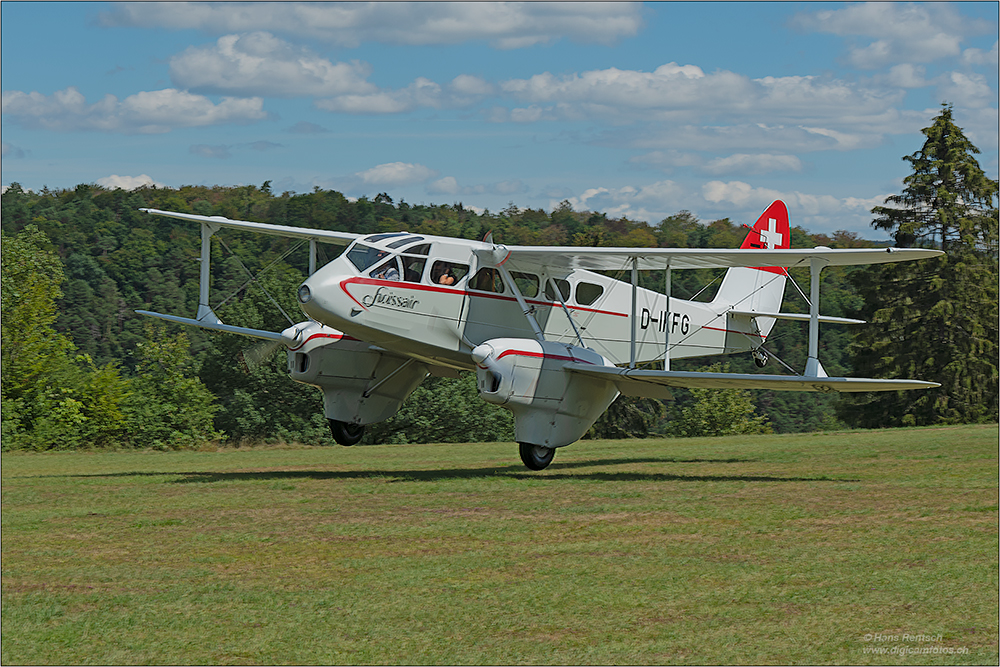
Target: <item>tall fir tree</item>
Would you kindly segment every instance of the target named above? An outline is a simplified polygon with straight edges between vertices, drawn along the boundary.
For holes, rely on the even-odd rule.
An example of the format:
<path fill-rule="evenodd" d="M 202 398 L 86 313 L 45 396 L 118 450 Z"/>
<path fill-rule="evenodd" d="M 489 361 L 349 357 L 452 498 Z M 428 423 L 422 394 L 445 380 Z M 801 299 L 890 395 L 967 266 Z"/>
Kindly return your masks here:
<path fill-rule="evenodd" d="M 904 179 L 904 190 L 873 209 L 873 227 L 891 232 L 898 245 L 937 248 L 946 254 L 931 260 L 873 266 L 854 273 L 852 279 L 864 303 L 859 316 L 867 321 L 849 350 L 858 375 L 889 378 L 912 377 L 941 383 L 940 387 L 930 390 L 859 395 L 841 404 L 841 417 L 853 426 L 874 427 L 997 421 L 998 409 L 998 183 L 985 175 L 974 156 L 980 152 L 953 121 L 951 105 L 944 104 L 941 112 L 923 132 L 927 139 L 921 149 L 903 159 L 911 164 L 914 172 Z"/>

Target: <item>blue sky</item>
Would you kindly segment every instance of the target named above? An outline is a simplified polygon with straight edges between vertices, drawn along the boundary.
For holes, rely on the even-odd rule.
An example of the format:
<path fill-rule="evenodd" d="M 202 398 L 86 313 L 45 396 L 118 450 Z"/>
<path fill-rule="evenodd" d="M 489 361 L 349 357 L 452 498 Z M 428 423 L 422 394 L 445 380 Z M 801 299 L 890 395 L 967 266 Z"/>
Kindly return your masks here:
<path fill-rule="evenodd" d="M 723 217 L 750 224 L 774 197 L 786 200 L 793 222 L 813 232 L 857 231 L 867 238 L 883 238 L 870 227 L 870 208 L 901 189 L 909 166 L 900 159 L 921 147 L 925 128 L 946 100 L 954 105 L 954 118 L 981 150 L 980 163 L 994 179 L 998 173 L 998 3 L 985 3 L 383 3 L 82 3 L 2 2 L 2 186 L 18 181 L 24 188 L 68 188 L 84 182 L 112 187 L 261 184 L 269 179 L 275 192 L 335 188 L 354 198 L 384 192 L 411 203 L 456 203 L 497 212 L 509 204 L 550 210 L 566 199 L 576 208 L 652 222 L 686 209 L 705 221 Z"/>

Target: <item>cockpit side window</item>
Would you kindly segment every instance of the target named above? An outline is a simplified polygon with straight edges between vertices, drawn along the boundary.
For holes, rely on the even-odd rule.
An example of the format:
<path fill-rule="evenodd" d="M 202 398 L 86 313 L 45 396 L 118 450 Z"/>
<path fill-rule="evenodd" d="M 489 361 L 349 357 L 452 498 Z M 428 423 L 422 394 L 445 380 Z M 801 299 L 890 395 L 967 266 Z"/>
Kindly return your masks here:
<path fill-rule="evenodd" d="M 380 265 L 369 273 L 370 277 L 384 280 L 399 281 L 400 277 L 399 264 L 397 258 L 393 257 L 388 261 Z"/>
<path fill-rule="evenodd" d="M 360 243 L 356 243 L 347 253 L 348 258 L 351 262 L 359 271 L 363 271 L 390 254 L 386 251 L 382 250 Z"/>

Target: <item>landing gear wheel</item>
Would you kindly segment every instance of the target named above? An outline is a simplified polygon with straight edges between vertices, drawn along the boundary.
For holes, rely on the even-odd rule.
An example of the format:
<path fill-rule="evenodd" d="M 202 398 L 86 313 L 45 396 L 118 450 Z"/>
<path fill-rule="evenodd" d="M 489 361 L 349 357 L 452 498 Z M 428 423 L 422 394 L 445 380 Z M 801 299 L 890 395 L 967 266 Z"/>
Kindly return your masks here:
<path fill-rule="evenodd" d="M 329 424 L 332 435 L 335 441 L 342 446 L 351 446 L 357 444 L 362 438 L 364 434 L 365 425 L 357 424 L 351 424 L 337 420 L 329 419 Z"/>
<path fill-rule="evenodd" d="M 527 468 L 537 471 L 545 469 L 550 464 L 554 457 L 555 449 L 544 447 L 527 443 L 519 443 L 519 451 L 522 461 Z"/>
<path fill-rule="evenodd" d="M 768 353 L 762 348 L 757 349 L 752 351 L 752 355 L 754 362 L 757 367 L 762 368 L 767 364 L 769 357 Z"/>

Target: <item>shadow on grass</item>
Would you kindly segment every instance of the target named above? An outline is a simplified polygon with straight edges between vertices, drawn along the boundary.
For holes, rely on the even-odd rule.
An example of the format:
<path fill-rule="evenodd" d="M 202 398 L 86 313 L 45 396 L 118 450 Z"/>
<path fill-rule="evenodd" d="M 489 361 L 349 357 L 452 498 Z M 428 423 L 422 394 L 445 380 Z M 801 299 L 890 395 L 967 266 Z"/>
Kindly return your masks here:
<path fill-rule="evenodd" d="M 133 472 L 75 475 L 65 475 L 59 477 L 107 477 L 180 476 L 169 482 L 177 484 L 208 483 L 231 481 L 318 480 L 383 480 L 390 483 L 402 482 L 497 478 L 523 480 L 633 481 L 656 482 L 686 481 L 691 482 L 855 482 L 860 480 L 824 476 L 806 477 L 787 477 L 760 475 L 715 475 L 681 474 L 634 471 L 615 471 L 565 472 L 584 468 L 657 463 L 752 463 L 757 459 L 728 458 L 724 459 L 660 457 L 643 458 L 614 458 L 580 461 L 554 462 L 544 471 L 530 472 L 520 465 L 454 469 L 408 470 L 275 470 L 237 472 L 202 471 L 198 472 Z"/>

